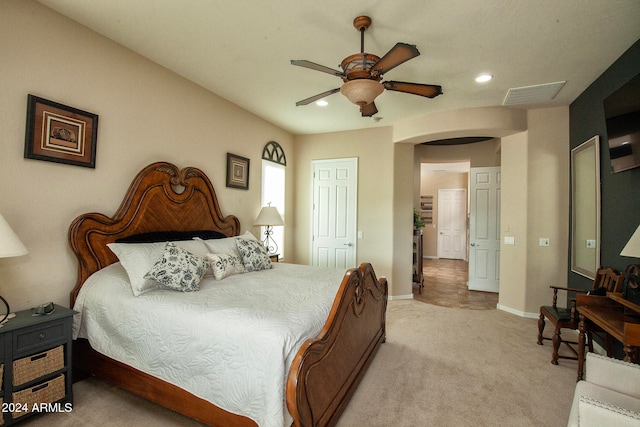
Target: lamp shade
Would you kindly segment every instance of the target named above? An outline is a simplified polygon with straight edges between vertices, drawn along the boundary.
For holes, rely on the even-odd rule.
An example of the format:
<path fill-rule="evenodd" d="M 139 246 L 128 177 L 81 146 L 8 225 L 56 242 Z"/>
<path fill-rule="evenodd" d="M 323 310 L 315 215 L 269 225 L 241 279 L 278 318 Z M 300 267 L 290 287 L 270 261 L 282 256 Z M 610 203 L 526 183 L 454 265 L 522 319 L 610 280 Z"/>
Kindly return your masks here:
<path fill-rule="evenodd" d="M 343 84 L 340 89 L 341 93 L 348 98 L 350 102 L 362 106 L 371 104 L 375 99 L 379 95 L 383 92 L 384 88 L 380 82 L 368 79 L 358 79 L 349 81 Z"/>
<path fill-rule="evenodd" d="M 11 257 L 15 257 L 25 255 L 29 252 L 9 225 L 0 213 L 0 258 Z"/>
<path fill-rule="evenodd" d="M 638 227 L 625 246 L 620 254 L 622 256 L 640 258 L 640 225 Z"/>
<path fill-rule="evenodd" d="M 284 222 L 276 207 L 268 206 L 264 206 L 261 210 L 259 214 L 254 223 L 254 225 L 259 226 L 279 226 L 284 225 Z"/>

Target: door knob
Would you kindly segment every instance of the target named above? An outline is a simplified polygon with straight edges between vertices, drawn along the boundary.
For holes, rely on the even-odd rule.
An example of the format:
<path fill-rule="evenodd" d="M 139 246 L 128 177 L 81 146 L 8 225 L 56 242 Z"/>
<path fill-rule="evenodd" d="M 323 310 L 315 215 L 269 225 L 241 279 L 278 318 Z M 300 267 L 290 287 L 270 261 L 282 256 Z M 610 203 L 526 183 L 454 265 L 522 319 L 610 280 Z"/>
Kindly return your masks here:
<path fill-rule="evenodd" d="M 354 245 L 350 242 L 346 243 L 344 243 L 344 245 L 348 246 L 352 246 Z"/>
<path fill-rule="evenodd" d="M 476 243 L 471 243 L 470 246 L 476 246 Z"/>

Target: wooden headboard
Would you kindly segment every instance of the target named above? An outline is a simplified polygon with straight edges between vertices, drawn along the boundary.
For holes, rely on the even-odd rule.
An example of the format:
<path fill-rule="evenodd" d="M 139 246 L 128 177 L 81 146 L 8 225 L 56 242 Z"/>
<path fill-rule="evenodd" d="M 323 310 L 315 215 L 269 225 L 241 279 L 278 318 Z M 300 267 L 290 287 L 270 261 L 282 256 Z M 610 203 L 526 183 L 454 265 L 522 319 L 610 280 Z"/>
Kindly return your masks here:
<path fill-rule="evenodd" d="M 87 278 L 93 273 L 117 261 L 117 258 L 106 245 L 119 239 L 136 234 L 153 232 L 211 230 L 220 232 L 230 237 L 238 235 L 240 231 L 240 222 L 233 214 L 223 218 L 213 186 L 207 176 L 200 169 L 188 167 L 181 170 L 171 163 L 157 162 L 146 167 L 137 174 L 116 213 L 111 217 L 98 213 L 89 213 L 81 215 L 72 222 L 68 234 L 70 245 L 78 260 L 78 278 L 70 297 L 72 307 L 81 288 Z"/>

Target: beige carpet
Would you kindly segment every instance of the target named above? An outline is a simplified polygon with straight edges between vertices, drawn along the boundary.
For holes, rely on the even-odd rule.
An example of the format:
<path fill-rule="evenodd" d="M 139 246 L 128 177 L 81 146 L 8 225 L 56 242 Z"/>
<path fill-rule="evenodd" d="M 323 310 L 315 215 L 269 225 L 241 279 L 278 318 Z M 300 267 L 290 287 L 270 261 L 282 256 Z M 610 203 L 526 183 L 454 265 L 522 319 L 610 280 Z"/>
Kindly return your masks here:
<path fill-rule="evenodd" d="M 381 348 L 339 423 L 338 427 L 417 426 L 566 426 L 576 377 L 577 362 L 562 360 L 558 366 L 550 365 L 551 353 L 550 340 L 543 346 L 536 345 L 537 325 L 535 319 L 525 319 L 497 310 L 470 310 L 440 307 L 414 301 L 390 301 L 387 316 L 387 341 Z M 96 379 L 91 379 L 74 384 L 74 407 L 72 412 L 37 416 L 25 421 L 22 426 L 201 426 L 198 423 L 136 397 Z"/>

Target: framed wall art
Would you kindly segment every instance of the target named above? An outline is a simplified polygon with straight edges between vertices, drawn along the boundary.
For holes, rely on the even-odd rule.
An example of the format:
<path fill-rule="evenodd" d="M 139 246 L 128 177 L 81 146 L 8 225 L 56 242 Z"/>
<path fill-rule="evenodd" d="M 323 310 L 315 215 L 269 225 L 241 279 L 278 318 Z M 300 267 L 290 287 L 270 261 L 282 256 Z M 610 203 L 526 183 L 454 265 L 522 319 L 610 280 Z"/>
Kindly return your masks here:
<path fill-rule="evenodd" d="M 34 159 L 87 167 L 95 168 L 98 119 L 98 115 L 29 94 L 28 98 L 24 157 Z"/>
<path fill-rule="evenodd" d="M 243 189 L 247 190 L 249 187 L 249 169 L 250 159 L 229 153 L 227 153 L 227 169 L 226 186 L 233 188 Z"/>

